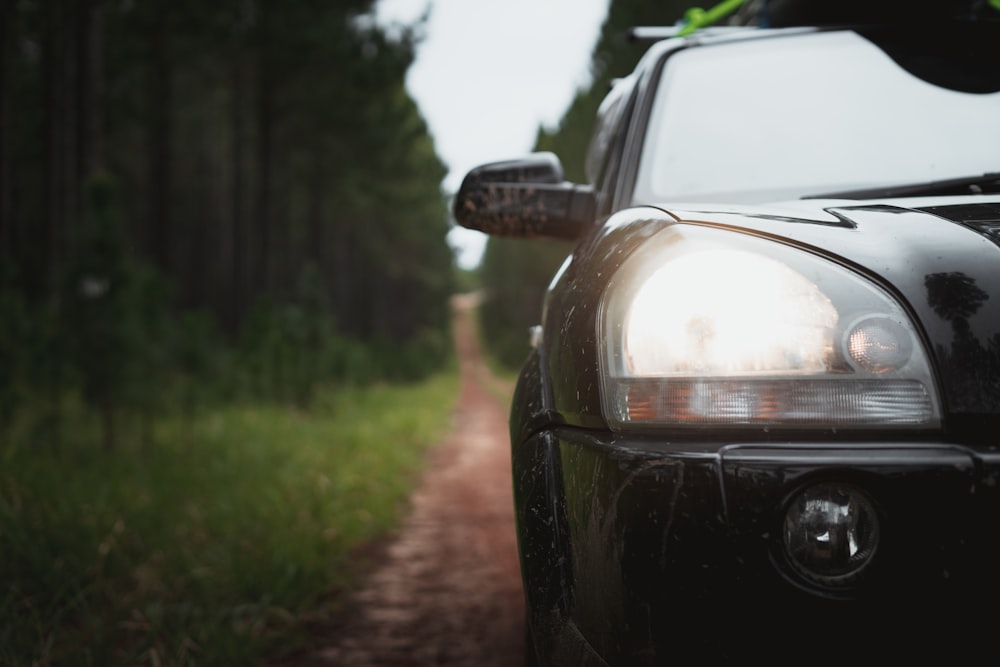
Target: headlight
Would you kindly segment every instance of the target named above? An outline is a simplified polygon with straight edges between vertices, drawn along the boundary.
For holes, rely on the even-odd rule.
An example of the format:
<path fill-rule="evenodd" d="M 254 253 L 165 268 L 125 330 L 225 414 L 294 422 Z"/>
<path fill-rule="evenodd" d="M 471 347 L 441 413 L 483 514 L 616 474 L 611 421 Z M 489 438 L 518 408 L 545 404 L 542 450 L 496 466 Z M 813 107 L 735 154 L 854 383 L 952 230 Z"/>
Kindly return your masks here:
<path fill-rule="evenodd" d="M 924 349 L 907 315 L 888 294 L 859 275 L 819 256 L 771 241 L 707 227 L 675 225 L 658 234 L 625 262 L 606 289 L 598 321 L 598 338 L 601 342 L 602 398 L 606 415 L 613 428 L 626 428 L 632 425 L 683 427 L 687 426 L 886 427 L 934 427 L 940 419 L 935 387 Z"/>

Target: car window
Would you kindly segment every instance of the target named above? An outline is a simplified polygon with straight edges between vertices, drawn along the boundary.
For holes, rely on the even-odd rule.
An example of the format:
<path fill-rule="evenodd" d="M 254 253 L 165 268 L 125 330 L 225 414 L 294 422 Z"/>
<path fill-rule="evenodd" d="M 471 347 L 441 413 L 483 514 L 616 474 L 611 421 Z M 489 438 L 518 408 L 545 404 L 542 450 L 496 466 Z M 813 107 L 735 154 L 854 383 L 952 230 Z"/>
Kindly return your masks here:
<path fill-rule="evenodd" d="M 651 112 L 636 181 L 634 202 L 739 200 L 745 203 L 759 203 L 845 189 L 960 177 L 1000 170 L 1000 92 L 963 92 L 934 85 L 902 68 L 872 42 L 855 33 L 840 31 L 686 49 L 666 61 Z"/>
<path fill-rule="evenodd" d="M 589 181 L 594 185 L 599 213 L 607 213 L 615 196 L 625 141 L 628 128 L 627 121 L 632 115 L 637 91 L 634 78 L 630 76 L 617 83 L 611 93 L 605 98 L 598 115 L 597 126 L 588 149 L 587 162 L 587 173 Z"/>

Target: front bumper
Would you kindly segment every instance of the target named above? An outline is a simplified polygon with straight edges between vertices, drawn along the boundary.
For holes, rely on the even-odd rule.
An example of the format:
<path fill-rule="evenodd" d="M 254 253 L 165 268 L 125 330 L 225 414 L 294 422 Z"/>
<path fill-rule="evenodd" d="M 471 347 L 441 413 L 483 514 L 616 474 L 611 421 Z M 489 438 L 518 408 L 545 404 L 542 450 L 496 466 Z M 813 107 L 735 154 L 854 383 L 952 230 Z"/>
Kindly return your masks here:
<path fill-rule="evenodd" d="M 674 443 L 563 427 L 539 432 L 515 449 L 514 468 L 525 591 L 541 654 L 558 652 L 561 640 L 552 636 L 568 629 L 598 664 L 660 664 L 668 655 L 745 654 L 750 644 L 767 651 L 780 631 L 782 647 L 799 640 L 812 649 L 816 627 L 834 635 L 851 627 L 854 638 L 868 632 L 897 656 L 901 638 L 912 648 L 934 637 L 951 648 L 969 645 L 983 609 L 994 609 L 999 589 L 994 562 L 1000 557 L 1000 456 L 952 444 L 920 442 L 824 443 Z M 780 530 L 788 502 L 803 486 L 824 481 L 845 482 L 863 490 L 875 504 L 882 530 L 879 549 L 869 567 L 847 585 L 821 586 L 798 575 L 784 555 Z M 916 627 L 935 628 L 921 637 Z M 890 641 L 894 627 L 901 635 Z"/>

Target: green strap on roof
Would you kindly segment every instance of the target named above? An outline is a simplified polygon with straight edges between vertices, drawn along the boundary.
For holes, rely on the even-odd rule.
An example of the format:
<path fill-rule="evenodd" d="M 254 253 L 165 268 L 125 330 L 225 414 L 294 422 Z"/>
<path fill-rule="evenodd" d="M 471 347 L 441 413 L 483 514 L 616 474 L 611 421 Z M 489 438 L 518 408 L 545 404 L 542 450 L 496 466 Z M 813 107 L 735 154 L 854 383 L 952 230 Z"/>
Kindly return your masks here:
<path fill-rule="evenodd" d="M 678 36 L 688 35 L 701 28 L 710 26 L 739 8 L 746 0 L 726 0 L 708 10 L 696 7 L 687 10 L 684 16 L 685 26 L 678 32 Z M 1000 4 L 1000 0 L 989 0 L 995 6 Z"/>

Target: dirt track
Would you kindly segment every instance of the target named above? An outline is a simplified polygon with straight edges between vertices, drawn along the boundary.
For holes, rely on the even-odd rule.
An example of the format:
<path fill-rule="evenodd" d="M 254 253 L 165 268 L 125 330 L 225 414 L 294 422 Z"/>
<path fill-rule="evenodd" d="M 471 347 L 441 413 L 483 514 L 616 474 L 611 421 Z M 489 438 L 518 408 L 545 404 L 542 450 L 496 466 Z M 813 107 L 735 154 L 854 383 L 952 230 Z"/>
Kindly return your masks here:
<path fill-rule="evenodd" d="M 455 337 L 461 367 L 461 389 L 451 431 L 445 442 L 433 450 L 426 473 L 412 500 L 411 511 L 397 539 L 389 546 L 385 558 L 356 597 L 355 615 L 320 652 L 297 664 L 304 666 L 339 665 L 363 667 L 384 666 L 477 665 L 482 667 L 520 665 L 523 659 L 523 606 L 514 533 L 505 406 L 488 392 L 489 371 L 483 363 L 469 321 L 470 298 L 456 297 Z"/>

